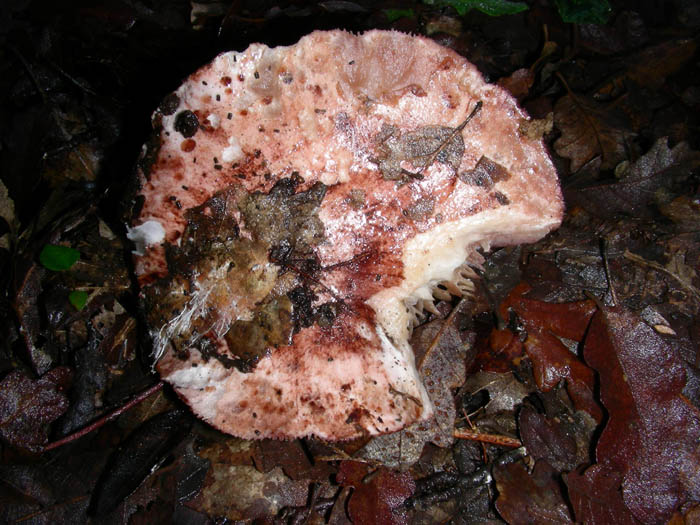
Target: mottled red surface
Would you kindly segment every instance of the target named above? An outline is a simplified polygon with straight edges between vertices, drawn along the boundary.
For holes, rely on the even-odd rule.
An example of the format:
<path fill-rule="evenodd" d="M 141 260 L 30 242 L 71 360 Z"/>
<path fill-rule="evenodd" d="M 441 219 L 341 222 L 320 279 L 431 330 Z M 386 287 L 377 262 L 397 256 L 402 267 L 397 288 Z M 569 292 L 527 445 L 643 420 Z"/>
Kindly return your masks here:
<path fill-rule="evenodd" d="M 419 419 L 430 417 L 432 409 L 416 372 L 408 339 L 412 315 L 406 308 L 430 299 L 430 289 L 441 282 L 460 280 L 455 270 L 476 248 L 535 241 L 559 224 L 564 209 L 555 171 L 541 142 L 524 139 L 517 133 L 521 119 L 528 118 L 504 89 L 486 83 L 475 67 L 460 56 L 428 39 L 392 32 L 372 31 L 359 36 L 337 31 L 312 33 L 293 46 L 270 49 L 256 43 L 242 53 L 225 53 L 192 75 L 177 92 L 176 109 L 172 98 L 153 116 L 160 129 L 160 148 L 151 169 L 141 174 L 143 204 L 133 226 L 156 220 L 166 230 L 163 242 L 151 243 L 136 261 L 136 272 L 143 287 L 168 274 L 164 245 L 178 243 L 186 225 L 185 212 L 227 187 L 236 186 L 250 192 L 267 192 L 281 179 L 297 173 L 305 180 L 296 191 L 304 191 L 319 181 L 328 187 L 318 212 L 325 239 L 313 249 L 322 268 L 319 296 L 340 298 L 345 306 L 330 327 L 309 326 L 296 333 L 290 345 L 271 349 L 250 374 L 226 368 L 216 361 L 203 362 L 194 350 L 186 362 L 167 352 L 157 367 L 199 416 L 226 432 L 245 437 L 296 437 L 314 434 L 327 439 L 349 439 L 360 435 L 393 432 Z M 403 181 L 388 180 L 381 168 L 381 133 L 391 125 L 400 136 L 434 126 L 456 129 L 481 101 L 484 106 L 460 132 L 465 147 L 458 167 L 438 160 L 423 168 L 403 159 L 399 167 L 422 176 Z M 508 171 L 492 181 L 469 175 L 484 156 Z M 192 128 L 183 114 L 187 110 L 196 116 L 199 126 Z M 235 320 L 240 314 L 233 305 L 227 318 Z M 239 217 L 241 235 L 246 236 L 246 223 Z"/>

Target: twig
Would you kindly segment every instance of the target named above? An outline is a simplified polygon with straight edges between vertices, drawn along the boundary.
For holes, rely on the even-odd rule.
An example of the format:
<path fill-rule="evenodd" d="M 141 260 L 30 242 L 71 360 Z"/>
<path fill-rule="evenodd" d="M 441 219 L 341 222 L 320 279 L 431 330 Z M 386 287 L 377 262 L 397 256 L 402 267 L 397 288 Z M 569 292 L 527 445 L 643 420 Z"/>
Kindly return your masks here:
<path fill-rule="evenodd" d="M 489 434 L 463 429 L 455 429 L 453 435 L 456 439 L 465 439 L 507 447 L 514 448 L 522 447 L 522 443 L 517 439 L 495 434 Z"/>
<path fill-rule="evenodd" d="M 113 420 L 134 406 L 140 403 L 155 393 L 161 390 L 164 385 L 163 380 L 138 394 L 127 403 L 102 417 L 85 427 L 65 437 L 46 445 L 43 450 L 45 452 L 57 448 L 82 437 L 99 428 L 108 422 Z"/>
<path fill-rule="evenodd" d="M 619 305 L 612 279 L 612 276 L 610 271 L 605 238 L 600 238 L 600 249 L 609 289 L 611 293 L 612 301 L 613 299 L 613 305 L 615 306 Z"/>
<path fill-rule="evenodd" d="M 435 162 L 438 156 L 466 126 L 476 115 L 481 109 L 484 103 L 479 99 L 471 112 L 462 123 L 461 122 L 434 152 L 430 154 L 425 164 L 420 168 L 416 174 L 410 174 L 416 178 L 422 178 L 422 173 Z"/>

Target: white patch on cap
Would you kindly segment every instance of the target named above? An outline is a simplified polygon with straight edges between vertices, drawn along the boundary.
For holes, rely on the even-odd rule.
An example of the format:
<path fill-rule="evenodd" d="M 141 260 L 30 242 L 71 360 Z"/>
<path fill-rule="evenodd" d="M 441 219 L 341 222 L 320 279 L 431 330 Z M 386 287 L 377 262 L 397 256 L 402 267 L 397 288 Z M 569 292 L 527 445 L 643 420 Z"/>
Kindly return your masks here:
<path fill-rule="evenodd" d="M 207 116 L 206 119 L 209 123 L 212 128 L 216 129 L 218 128 L 220 123 L 220 119 L 217 115 L 212 113 Z"/>
<path fill-rule="evenodd" d="M 155 220 L 149 220 L 137 226 L 132 228 L 127 227 L 127 238 L 135 243 L 135 249 L 132 253 L 139 256 L 144 256 L 146 247 L 162 242 L 165 237 L 165 230 L 161 223 Z"/>
<path fill-rule="evenodd" d="M 223 149 L 221 157 L 223 162 L 233 162 L 237 160 L 242 157 L 243 153 L 239 144 L 235 137 L 228 138 L 229 146 Z"/>

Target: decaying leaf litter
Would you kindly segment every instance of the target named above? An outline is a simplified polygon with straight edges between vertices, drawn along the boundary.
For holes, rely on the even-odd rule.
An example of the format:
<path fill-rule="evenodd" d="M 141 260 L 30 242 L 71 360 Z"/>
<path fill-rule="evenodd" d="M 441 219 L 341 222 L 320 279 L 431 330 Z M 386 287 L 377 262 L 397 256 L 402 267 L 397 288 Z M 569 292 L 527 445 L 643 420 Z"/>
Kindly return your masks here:
<path fill-rule="evenodd" d="M 700 208 L 697 199 L 699 85 L 696 54 L 699 19 L 692 2 L 678 1 L 665 6 L 614 4 L 606 25 L 564 23 L 556 9 L 541 2 L 518 14 L 492 18 L 472 10 L 463 15 L 442 5 L 406 4 L 404 14 L 390 22 L 389 6 L 349 2 L 317 6 L 196 4 L 196 29 L 190 24 L 191 5 L 112 4 L 58 13 L 45 4 L 19 5 L 5 16 L 0 36 L 7 45 L 2 57 L 5 128 L 2 133 L 2 281 L 7 291 L 2 309 L 3 350 L 0 401 L 2 516 L 8 522 L 126 521 L 204 523 L 215 519 L 321 523 L 377 520 L 390 523 L 571 521 L 649 523 L 698 519 L 700 492 L 697 481 L 700 383 L 697 375 Z M 249 42 L 290 43 L 314 28 L 338 26 L 356 30 L 389 27 L 426 34 L 462 53 L 492 80 L 511 87 L 535 121 L 522 132 L 542 134 L 552 150 L 569 208 L 563 227 L 540 243 L 488 253 L 474 296 L 452 315 L 454 304 L 447 298 L 414 334 L 441 364 L 440 399 L 454 399 L 437 431 L 403 432 L 365 443 L 328 444 L 313 440 L 253 443 L 218 434 L 190 417 L 168 391 L 159 391 L 82 438 L 42 454 L 42 448 L 100 419 L 158 381 L 149 375 L 148 348 L 135 297 L 118 203 L 148 127 L 147 116 L 182 78 L 222 49 L 244 49 Z M 66 270 L 48 270 L 39 257 L 47 244 L 77 249 L 81 257 Z M 458 433 L 478 435 L 481 441 L 458 439 L 447 448 L 450 423 Z M 88 293 L 82 310 L 68 300 L 72 292 Z M 126 492 L 115 489 L 123 478 L 133 481 Z"/>

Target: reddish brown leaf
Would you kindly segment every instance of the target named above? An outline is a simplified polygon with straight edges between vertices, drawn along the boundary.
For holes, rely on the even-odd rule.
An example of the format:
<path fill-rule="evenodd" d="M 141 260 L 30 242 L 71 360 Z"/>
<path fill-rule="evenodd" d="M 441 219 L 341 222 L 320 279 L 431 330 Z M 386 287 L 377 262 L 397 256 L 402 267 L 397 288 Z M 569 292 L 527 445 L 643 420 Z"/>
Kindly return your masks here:
<path fill-rule="evenodd" d="M 536 463 L 531 475 L 522 463 L 513 463 L 497 467 L 494 471 L 499 495 L 496 501 L 496 507 L 501 516 L 511 525 L 530 524 L 551 524 L 572 523 L 567 506 L 564 500 L 558 480 L 558 473 L 545 461 L 541 460 Z"/>
<path fill-rule="evenodd" d="M 591 319 L 596 310 L 596 304 L 590 300 L 568 303 L 549 303 L 530 299 L 524 296 L 531 290 L 530 285 L 523 282 L 514 288 L 509 295 L 499 307 L 500 314 L 504 319 L 508 319 L 508 309 L 512 308 L 526 324 L 527 328 L 533 328 L 550 331 L 561 337 L 578 341 L 582 340 Z"/>
<path fill-rule="evenodd" d="M 51 370 L 38 380 L 33 380 L 17 370 L 9 373 L 0 384 L 0 437 L 13 445 L 33 451 L 40 451 L 48 439 L 48 424 L 55 420 L 67 410 L 69 402 L 64 392 L 71 382 L 72 372 L 66 367 L 58 367 Z"/>
<path fill-rule="evenodd" d="M 566 380 L 568 392 L 576 408 L 586 411 L 598 421 L 602 420 L 602 413 L 593 393 L 595 380 L 593 371 L 565 346 L 558 337 L 581 341 L 597 305 L 591 300 L 572 303 L 547 303 L 522 297 L 531 288 L 525 282 L 517 286 L 500 306 L 500 313 L 503 318 L 508 319 L 510 309 L 516 313 L 526 329 L 527 337 L 524 343 L 525 351 L 533 363 L 535 380 L 538 388 L 544 392 L 551 391 L 561 380 Z"/>
<path fill-rule="evenodd" d="M 337 477 L 338 482 L 344 486 L 351 486 L 355 489 L 348 503 L 348 513 L 354 525 L 396 525 L 407 524 L 408 520 L 404 510 L 399 508 L 406 499 L 414 493 L 415 483 L 410 473 L 403 473 L 392 471 L 383 467 L 370 474 L 366 475 L 368 469 L 366 465 L 358 462 L 342 461 Z"/>
<path fill-rule="evenodd" d="M 595 465 L 587 469 L 583 468 L 565 475 L 569 495 L 577 521 L 591 525 L 606 525 L 612 523 L 623 525 L 633 525 L 639 523 L 634 517 L 624 503 L 620 489 L 622 478 L 620 473 L 598 465 Z"/>
<path fill-rule="evenodd" d="M 522 355 L 523 349 L 522 342 L 509 330 L 499 330 L 495 328 L 491 331 L 488 340 L 483 340 L 475 360 L 479 370 L 493 372 L 505 373 L 513 369 L 513 361 Z"/>
<path fill-rule="evenodd" d="M 618 307 L 603 310 L 594 316 L 584 350 L 585 359 L 600 375 L 601 399 L 609 414 L 609 419 L 596 447 L 597 465 L 585 473 L 576 490 L 588 496 L 587 503 L 576 507 L 577 518 L 582 518 L 588 512 L 602 516 L 606 509 L 594 506 L 599 503 L 589 496 L 596 493 L 595 485 L 601 476 L 618 479 L 616 488 L 621 490 L 624 503 L 638 520 L 644 523 L 665 522 L 684 502 L 700 500 L 700 450 L 697 445 L 700 440 L 700 414 L 681 394 L 686 381 L 684 366 L 676 348 L 633 314 Z"/>
<path fill-rule="evenodd" d="M 506 89 L 515 97 L 519 100 L 521 100 L 527 96 L 535 80 L 535 74 L 528 68 L 522 68 L 513 72 L 510 76 L 501 78 L 498 82 L 498 84 Z"/>
<path fill-rule="evenodd" d="M 365 463 L 354 461 L 342 461 L 339 466 L 338 472 L 336 476 L 337 482 L 342 486 L 348 486 L 355 487 L 362 483 L 362 481 L 369 471 L 369 465 Z"/>

